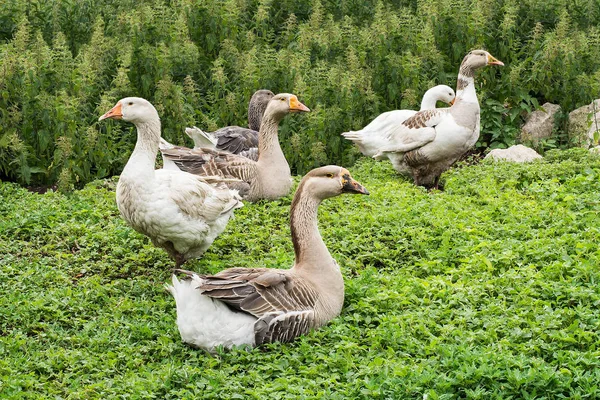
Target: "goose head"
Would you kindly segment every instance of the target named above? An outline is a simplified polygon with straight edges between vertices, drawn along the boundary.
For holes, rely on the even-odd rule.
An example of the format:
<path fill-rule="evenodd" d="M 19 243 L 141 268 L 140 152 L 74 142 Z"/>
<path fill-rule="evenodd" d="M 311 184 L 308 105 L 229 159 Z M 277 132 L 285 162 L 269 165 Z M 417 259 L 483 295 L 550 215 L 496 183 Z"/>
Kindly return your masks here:
<path fill-rule="evenodd" d="M 456 95 L 453 89 L 446 85 L 438 85 L 430 89 L 429 89 L 427 93 L 431 93 L 437 101 L 441 101 L 448 104 L 452 105 L 454 103 Z"/>
<path fill-rule="evenodd" d="M 302 112 L 308 112 L 311 110 L 299 101 L 296 95 L 292 94 L 285 93 L 281 93 L 274 96 L 269 102 L 265 111 L 265 116 L 269 115 L 273 117 L 278 120 L 280 120 L 289 113 Z"/>
<path fill-rule="evenodd" d="M 363 194 L 368 195 L 369 193 L 366 188 L 352 178 L 348 170 L 342 167 L 333 165 L 330 165 L 314 169 L 307 174 L 303 179 L 301 183 L 302 189 L 310 192 L 312 195 L 321 200 L 336 196 L 344 193 Z"/>
<path fill-rule="evenodd" d="M 122 119 L 129 122 L 136 123 L 144 123 L 155 119 L 159 119 L 158 113 L 152 104 L 148 101 L 142 98 L 134 97 L 129 97 L 119 100 L 114 107 L 99 118 L 99 121 L 110 118 L 113 119 Z"/>
<path fill-rule="evenodd" d="M 272 91 L 264 89 L 256 91 L 252 96 L 249 104 L 249 108 L 253 108 L 259 110 L 260 114 L 264 113 L 264 111 L 269 102 L 275 95 Z"/>
<path fill-rule="evenodd" d="M 443 101 L 443 102 L 451 105 L 454 103 L 456 95 L 455 96 L 455 92 L 453 89 L 446 85 L 439 85 L 434 88 L 436 88 L 436 92 L 438 96 L 438 100 Z"/>
<path fill-rule="evenodd" d="M 484 50 L 473 50 L 466 55 L 463 60 L 461 64 L 461 69 L 466 68 L 473 70 L 486 66 L 491 65 L 495 65 L 504 66 L 504 63 L 498 60 L 494 57 L 488 52 Z"/>
<path fill-rule="evenodd" d="M 249 103 L 248 110 L 248 126 L 250 129 L 258 131 L 259 130 L 262 117 L 269 102 L 274 95 L 273 91 L 262 89 L 255 92 L 251 98 Z"/>

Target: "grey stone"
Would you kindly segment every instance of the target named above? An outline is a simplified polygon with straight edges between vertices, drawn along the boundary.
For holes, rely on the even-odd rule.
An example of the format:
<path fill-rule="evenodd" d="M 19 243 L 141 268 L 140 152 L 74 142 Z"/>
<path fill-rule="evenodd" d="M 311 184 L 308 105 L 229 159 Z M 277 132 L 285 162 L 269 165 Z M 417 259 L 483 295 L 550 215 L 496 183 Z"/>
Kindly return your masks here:
<path fill-rule="evenodd" d="M 523 145 L 515 145 L 505 149 L 495 149 L 490 152 L 485 158 L 491 160 L 501 160 L 520 163 L 529 162 L 533 161 L 537 159 L 542 159 L 542 156 L 532 149 Z"/>
<path fill-rule="evenodd" d="M 536 143 L 541 139 L 548 138 L 552 136 L 554 126 L 555 116 L 560 110 L 562 108 L 558 105 L 550 103 L 546 103 L 542 105 L 542 109 L 532 112 L 527 118 L 526 122 L 521 131 L 521 141 L 531 141 Z"/>
<path fill-rule="evenodd" d="M 579 108 L 569 113 L 568 130 L 570 139 L 579 146 L 587 147 L 599 143 L 593 139 L 597 129 L 600 129 L 600 98 L 587 105 Z M 595 108 L 596 113 L 594 116 L 594 109 Z M 598 127 L 595 126 L 597 122 Z"/>

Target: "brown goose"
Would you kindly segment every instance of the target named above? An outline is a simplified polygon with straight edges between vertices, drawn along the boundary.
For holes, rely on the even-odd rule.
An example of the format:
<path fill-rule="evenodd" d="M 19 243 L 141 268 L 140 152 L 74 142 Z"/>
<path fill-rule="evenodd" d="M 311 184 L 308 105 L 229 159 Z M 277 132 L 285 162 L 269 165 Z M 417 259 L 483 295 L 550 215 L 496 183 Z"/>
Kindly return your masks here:
<path fill-rule="evenodd" d="M 340 314 L 344 298 L 344 281 L 339 267 L 330 254 L 319 233 L 317 222 L 317 209 L 322 200 L 344 193 L 368 194 L 367 190 L 352 178 L 347 170 L 338 166 L 326 166 L 311 171 L 301 181 L 291 206 L 291 231 L 295 254 L 295 261 L 292 269 L 246 268 L 231 268 L 212 276 L 199 275 L 184 270 L 192 279 L 180 281 L 173 275 L 171 285 L 166 286 L 175 299 L 177 308 L 177 324 L 183 341 L 191 345 L 212 351 L 218 346 L 229 348 L 236 345 L 259 345 L 272 342 L 290 342 L 298 336 L 320 327 Z"/>
<path fill-rule="evenodd" d="M 474 50 L 466 55 L 461 64 L 457 81 L 456 100 L 451 107 L 442 109 L 424 110 L 407 119 L 390 135 L 388 143 L 380 149 L 374 158 L 392 158 L 389 153 L 394 153 L 392 162 L 398 172 L 411 175 L 416 185 L 424 186 L 428 188 L 437 188 L 440 175 L 462 156 L 469 149 L 478 141 L 480 130 L 480 108 L 474 84 L 474 74 L 476 69 L 490 65 L 505 65 L 485 50 Z"/>
<path fill-rule="evenodd" d="M 194 142 L 194 148 L 207 147 L 242 155 L 256 161 L 258 158 L 258 133 L 264 112 L 270 99 L 275 95 L 269 90 L 262 89 L 255 92 L 250 100 L 248 110 L 248 128 L 236 126 L 231 126 L 225 127 L 213 132 L 205 132 L 194 126 L 193 128 L 186 128 L 185 132 Z"/>
<path fill-rule="evenodd" d="M 138 137 L 135 148 L 121 174 L 117 185 L 116 198 L 118 208 L 122 217 L 137 231 L 149 237 L 156 246 L 164 248 L 179 266 L 188 259 L 198 257 L 204 253 L 214 240 L 225 228 L 235 209 L 243 206 L 237 192 L 224 187 L 216 187 L 201 177 L 177 170 L 155 169 L 155 161 L 161 134 L 161 125 L 159 116 L 154 106 L 145 99 L 132 97 L 122 99 L 98 120 L 110 118 L 128 121 L 136 124 Z"/>
<path fill-rule="evenodd" d="M 164 159 L 175 164 L 180 170 L 203 176 L 219 176 L 225 179 L 232 179 L 242 183 L 228 184 L 230 188 L 238 189 L 245 199 L 251 201 L 262 199 L 273 200 L 287 195 L 291 187 L 291 174 L 289 166 L 278 141 L 278 127 L 281 120 L 289 113 L 311 111 L 308 107 L 298 101 L 297 97 L 292 94 L 282 93 L 275 96 L 270 100 L 264 113 L 259 132 L 259 156 L 256 162 L 243 156 L 206 148 L 194 149 L 186 149 L 178 147 L 161 150 Z"/>

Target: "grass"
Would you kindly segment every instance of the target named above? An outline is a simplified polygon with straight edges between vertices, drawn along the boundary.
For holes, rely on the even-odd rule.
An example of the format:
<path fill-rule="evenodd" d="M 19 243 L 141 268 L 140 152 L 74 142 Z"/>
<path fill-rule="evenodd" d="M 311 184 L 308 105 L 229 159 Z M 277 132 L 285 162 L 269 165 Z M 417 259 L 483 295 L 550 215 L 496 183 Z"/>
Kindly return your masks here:
<path fill-rule="evenodd" d="M 456 168 L 444 175 L 445 191 L 429 193 L 396 176 L 388 164 L 364 160 L 350 170 L 370 191 L 372 196 L 342 196 L 324 203 L 320 212 L 320 228 L 326 243 L 341 267 L 347 284 L 343 314 L 325 327 L 288 345 L 272 344 L 263 349 L 228 351 L 215 357 L 182 345 L 175 323 L 174 301 L 161 286 L 170 279 L 171 260 L 121 221 L 114 200 L 115 179 L 94 182 L 71 194 L 33 194 L 11 183 L 0 183 L 0 337 L 0 399 L 58 398 L 79 399 L 130 398 L 283 399 L 414 398 L 443 399 L 594 398 L 600 397 L 600 247 L 600 159 L 578 149 L 550 153 L 545 161 L 526 165 L 487 163 Z M 245 205 L 202 259 L 188 264 L 187 268 L 212 273 L 227 267 L 290 266 L 293 259 L 288 223 L 290 196 L 279 201 Z"/>

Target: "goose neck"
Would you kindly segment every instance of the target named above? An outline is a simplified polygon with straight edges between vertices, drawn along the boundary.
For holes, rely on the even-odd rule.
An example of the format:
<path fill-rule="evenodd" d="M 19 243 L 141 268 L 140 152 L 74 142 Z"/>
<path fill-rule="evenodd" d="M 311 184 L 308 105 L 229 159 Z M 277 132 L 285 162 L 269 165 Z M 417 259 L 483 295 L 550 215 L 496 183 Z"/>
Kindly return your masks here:
<path fill-rule="evenodd" d="M 262 112 L 264 112 L 264 109 L 261 110 L 257 105 L 251 104 L 248 111 L 248 128 L 257 131 L 259 131 L 262 120 Z"/>
<path fill-rule="evenodd" d="M 307 192 L 301 184 L 291 206 L 291 234 L 296 258 L 295 265 L 305 269 L 320 266 L 327 265 L 327 261 L 331 260 L 331 256 L 319 232 L 317 220 L 318 208 L 320 204 L 321 200 Z"/>
<path fill-rule="evenodd" d="M 429 91 L 427 91 L 424 95 L 422 99 L 420 110 L 428 110 L 435 109 L 436 107 L 437 100 L 437 96 L 433 93 Z"/>
<path fill-rule="evenodd" d="M 460 71 L 457 78 L 456 99 L 458 101 L 462 101 L 469 102 L 478 103 L 474 81 L 474 69 L 467 65 L 461 65 Z"/>
<path fill-rule="evenodd" d="M 135 147 L 123 171 L 122 175 L 126 175 L 135 174 L 136 176 L 145 175 L 153 175 L 155 167 L 155 161 L 157 152 L 159 148 L 161 127 L 159 118 L 148 122 L 139 122 L 135 124 L 137 129 L 137 139 Z"/>
<path fill-rule="evenodd" d="M 265 115 L 261 122 L 259 133 L 259 154 L 267 154 L 271 152 L 276 148 L 279 148 L 278 135 L 278 129 L 281 118 L 277 118 L 271 115 Z"/>
<path fill-rule="evenodd" d="M 265 115 L 262 120 L 259 133 L 259 143 L 258 145 L 259 157 L 257 162 L 259 167 L 267 168 L 271 169 L 275 168 L 280 169 L 285 166 L 289 169 L 288 165 L 278 140 L 278 129 L 281 118 L 277 118 L 271 115 Z"/>

